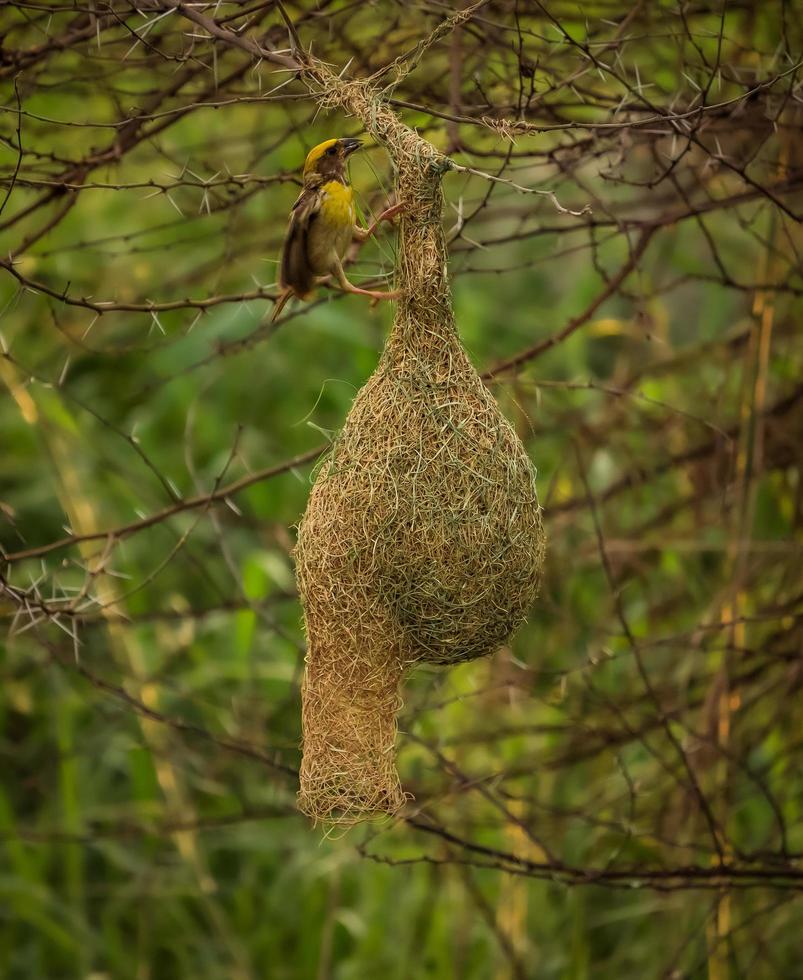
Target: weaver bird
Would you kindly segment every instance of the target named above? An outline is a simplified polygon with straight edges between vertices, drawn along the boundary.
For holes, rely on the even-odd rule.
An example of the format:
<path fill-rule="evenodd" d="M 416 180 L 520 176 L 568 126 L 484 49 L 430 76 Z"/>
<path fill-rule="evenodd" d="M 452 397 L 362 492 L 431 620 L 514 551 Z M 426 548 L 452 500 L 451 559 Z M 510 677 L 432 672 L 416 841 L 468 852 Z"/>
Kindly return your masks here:
<path fill-rule="evenodd" d="M 375 300 L 399 298 L 400 291 L 386 292 L 359 288 L 351 283 L 344 272 L 342 261 L 352 241 L 364 241 L 372 235 L 381 221 L 390 219 L 403 209 L 400 204 L 385 210 L 368 229 L 357 225 L 352 189 L 346 177 L 346 160 L 363 145 L 360 140 L 349 138 L 333 138 L 318 144 L 307 155 L 303 172 L 303 190 L 293 206 L 282 252 L 279 282 L 282 291 L 276 303 L 272 318 L 276 319 L 290 297 L 295 296 L 303 300 L 311 299 L 317 284 L 333 276 L 343 291 L 370 297 Z"/>

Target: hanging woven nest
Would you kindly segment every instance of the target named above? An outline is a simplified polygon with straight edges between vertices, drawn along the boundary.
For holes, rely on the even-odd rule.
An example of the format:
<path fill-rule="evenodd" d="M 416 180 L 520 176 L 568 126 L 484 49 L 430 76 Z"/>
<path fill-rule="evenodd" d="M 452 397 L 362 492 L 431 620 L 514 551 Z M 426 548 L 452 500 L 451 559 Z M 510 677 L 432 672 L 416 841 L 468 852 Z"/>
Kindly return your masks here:
<path fill-rule="evenodd" d="M 532 463 L 516 433 L 473 368 L 457 337 L 448 285 L 445 242 L 441 226 L 443 157 L 389 114 L 395 126 L 377 126 L 398 167 L 397 191 L 406 208 L 402 219 L 397 274 L 403 294 L 379 367 L 357 395 L 340 434 L 318 472 L 299 531 L 296 559 L 298 583 L 304 606 L 308 645 L 303 692 L 303 755 L 299 807 L 312 818 L 344 823 L 398 811 L 405 799 L 396 769 L 394 744 L 402 674 L 416 663 L 453 664 L 489 654 L 505 642 L 524 619 L 536 595 L 544 556 L 544 537 Z"/>

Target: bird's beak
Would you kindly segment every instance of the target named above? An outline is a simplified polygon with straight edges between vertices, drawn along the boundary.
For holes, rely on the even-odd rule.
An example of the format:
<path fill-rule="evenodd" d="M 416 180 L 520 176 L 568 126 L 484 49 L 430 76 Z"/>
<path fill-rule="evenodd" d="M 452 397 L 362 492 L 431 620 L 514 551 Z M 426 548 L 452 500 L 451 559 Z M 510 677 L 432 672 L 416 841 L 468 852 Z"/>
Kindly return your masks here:
<path fill-rule="evenodd" d="M 363 145 L 361 140 L 352 138 L 342 139 L 341 143 L 343 148 L 344 156 L 347 157 L 357 150 Z"/>

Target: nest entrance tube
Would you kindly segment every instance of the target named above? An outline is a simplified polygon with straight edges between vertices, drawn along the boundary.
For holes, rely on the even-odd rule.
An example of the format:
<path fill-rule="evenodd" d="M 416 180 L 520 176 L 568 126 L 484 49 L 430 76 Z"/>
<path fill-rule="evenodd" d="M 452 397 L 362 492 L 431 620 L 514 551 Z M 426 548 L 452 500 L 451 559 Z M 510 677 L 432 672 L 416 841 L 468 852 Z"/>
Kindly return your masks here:
<path fill-rule="evenodd" d="M 301 808 L 311 816 L 331 820 L 342 820 L 363 815 L 397 812 L 404 799 L 393 757 L 402 666 L 395 657 L 377 658 L 374 651 L 329 636 L 326 641 L 310 640 L 303 692 L 304 755 L 302 769 Z"/>
<path fill-rule="evenodd" d="M 443 159 L 434 148 L 404 126 L 383 103 L 373 100 L 367 113 L 365 89 L 348 82 L 342 104 L 360 116 L 373 135 L 387 146 L 396 164 L 398 199 L 404 202 L 397 269 L 402 295 L 378 368 L 358 393 L 342 430 L 318 472 L 299 531 L 295 562 L 309 645 L 303 689 L 303 755 L 299 807 L 312 818 L 351 824 L 372 815 L 396 813 L 405 800 L 395 766 L 394 746 L 403 672 L 416 663 L 453 664 L 494 652 L 522 622 L 536 594 L 544 555 L 544 537 L 533 466 L 514 430 L 475 371 L 457 337 L 448 282 L 446 245 L 441 226 Z"/>

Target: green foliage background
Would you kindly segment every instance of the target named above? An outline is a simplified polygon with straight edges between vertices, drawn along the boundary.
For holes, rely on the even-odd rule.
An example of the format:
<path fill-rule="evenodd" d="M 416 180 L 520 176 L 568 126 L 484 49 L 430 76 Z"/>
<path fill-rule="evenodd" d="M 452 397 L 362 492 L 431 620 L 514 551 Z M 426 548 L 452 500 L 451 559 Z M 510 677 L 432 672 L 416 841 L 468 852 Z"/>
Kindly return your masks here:
<path fill-rule="evenodd" d="M 294 811 L 300 732 L 299 688 L 305 648 L 290 551 L 313 473 L 309 463 L 254 483 L 221 504 L 186 510 L 143 529 L 5 564 L 7 640 L 0 662 L 0 976 L 17 978 L 338 978 L 800 977 L 800 889 L 803 789 L 800 777 L 801 500 L 800 224 L 723 169 L 705 185 L 705 200 L 736 201 L 683 217 L 683 195 L 644 188 L 654 162 L 645 142 L 587 152 L 563 175 L 549 152 L 566 144 L 564 131 L 506 141 L 487 129 L 470 138 L 495 158 L 455 154 L 458 162 L 494 171 L 510 147 L 518 154 L 504 174 L 520 184 L 554 190 L 565 207 L 593 206 L 591 218 L 558 213 L 550 200 L 456 173 L 445 178 L 457 324 L 481 372 L 550 336 L 584 311 L 626 261 L 641 220 L 658 229 L 633 275 L 565 341 L 490 383 L 536 462 L 551 544 L 542 597 L 509 651 L 447 672 L 419 669 L 405 693 L 399 753 L 412 819 L 323 836 Z M 273 292 L 275 263 L 304 152 L 321 138 L 359 133 L 356 121 L 318 112 L 298 85 L 259 101 L 278 77 L 235 51 L 219 50 L 215 66 L 166 103 L 221 103 L 194 109 L 90 175 L 101 187 L 61 188 L 43 214 L 77 200 L 48 232 L 27 247 L 35 221 L 10 227 L 0 244 L 24 279 L 50 288 L 50 297 L 0 269 L 3 398 L 0 407 L 2 548 L 19 553 L 73 534 L 116 529 L 327 442 L 375 365 L 393 312 L 327 291 L 273 327 L 266 298 L 222 302 L 205 310 L 92 312 L 80 300 L 136 304 Z M 3 220 L 37 200 L 60 162 L 81 160 L 122 136 L 107 124 L 148 103 L 162 79 L 143 50 L 122 61 L 131 36 L 111 33 L 103 62 L 78 45 L 17 80 L 26 158 Z M 749 173 L 768 183 L 786 166 L 789 208 L 801 207 L 799 107 L 763 138 Z M 649 871 L 709 869 L 718 857 L 693 787 L 696 779 L 721 828 L 725 860 L 768 873 L 760 887 L 694 887 L 694 876 L 656 883 Z M 730 56 L 771 73 L 779 21 L 737 5 L 724 21 Z M 685 84 L 675 38 L 646 35 L 625 54 L 665 101 Z M 351 167 L 363 211 L 377 213 L 393 184 L 388 159 L 374 147 Z M 394 234 L 389 230 L 352 265 L 355 280 L 393 268 Z M 355 45 L 384 34 L 391 4 L 362 7 L 348 23 Z M 8 187 L 15 165 L 16 96 L 8 78 L 0 162 Z M 575 66 L 565 45 L 533 77 L 546 91 Z M 408 108 L 403 118 L 444 148 L 448 137 L 443 120 Z M 418 96 L 441 83 L 447 53 L 436 47 L 420 69 Z M 502 101 L 512 48 L 495 52 L 485 88 Z M 694 28 L 706 53 L 715 51 L 720 11 L 697 11 Z M 557 13 L 576 38 L 599 27 L 610 7 L 580 17 L 568 8 Z M 727 151 L 738 158 L 757 131 L 726 120 Z M 702 161 L 691 156 L 679 179 L 699 207 Z M 38 43 L 19 12 L 3 12 L 21 49 Z M 171 51 L 187 41 L 169 17 L 154 32 Z M 652 23 L 677 24 L 673 7 L 655 4 Z M 646 694 L 633 644 L 640 650 L 658 700 Z M 580 104 L 565 111 L 572 122 L 599 118 Z M 492 193 L 460 236 L 455 223 Z M 718 101 L 745 91 L 725 79 Z M 71 606 L 56 622 L 44 606 Z M 567 881 L 564 866 L 588 872 Z"/>

